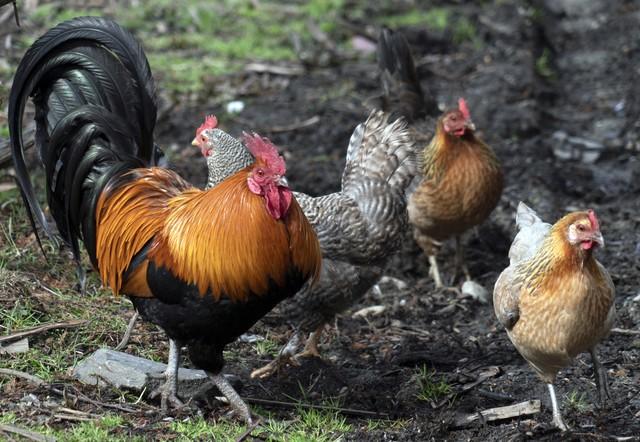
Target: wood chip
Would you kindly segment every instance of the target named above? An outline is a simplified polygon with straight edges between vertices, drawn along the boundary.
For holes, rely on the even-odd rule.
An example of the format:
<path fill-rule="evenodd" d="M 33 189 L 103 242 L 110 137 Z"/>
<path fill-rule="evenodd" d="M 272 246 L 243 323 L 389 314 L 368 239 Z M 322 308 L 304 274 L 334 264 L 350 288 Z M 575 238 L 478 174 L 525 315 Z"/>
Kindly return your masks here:
<path fill-rule="evenodd" d="M 531 415 L 539 413 L 541 410 L 541 402 L 538 400 L 532 400 L 507 406 L 488 409 L 471 414 L 459 415 L 455 420 L 452 426 L 454 428 L 464 428 L 479 420 L 483 422 L 492 422 L 510 419 L 516 417 Z"/>

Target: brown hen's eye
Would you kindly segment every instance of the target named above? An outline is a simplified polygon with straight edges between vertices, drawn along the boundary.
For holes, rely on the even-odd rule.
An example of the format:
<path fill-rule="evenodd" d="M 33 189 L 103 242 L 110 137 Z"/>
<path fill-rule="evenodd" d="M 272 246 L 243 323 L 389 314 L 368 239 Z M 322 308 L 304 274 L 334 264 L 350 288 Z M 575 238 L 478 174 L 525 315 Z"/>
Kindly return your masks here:
<path fill-rule="evenodd" d="M 580 224 L 580 225 L 577 226 L 577 228 L 579 231 L 583 231 L 585 230 L 585 226 Z"/>

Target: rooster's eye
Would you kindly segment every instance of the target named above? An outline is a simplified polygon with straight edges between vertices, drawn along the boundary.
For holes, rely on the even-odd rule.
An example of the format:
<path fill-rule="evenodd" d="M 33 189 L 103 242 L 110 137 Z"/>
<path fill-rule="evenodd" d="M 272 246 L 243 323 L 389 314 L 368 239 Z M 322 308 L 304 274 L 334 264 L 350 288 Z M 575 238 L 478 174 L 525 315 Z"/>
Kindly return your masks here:
<path fill-rule="evenodd" d="M 206 138 L 203 134 L 201 137 L 201 141 L 205 142 L 206 140 Z"/>

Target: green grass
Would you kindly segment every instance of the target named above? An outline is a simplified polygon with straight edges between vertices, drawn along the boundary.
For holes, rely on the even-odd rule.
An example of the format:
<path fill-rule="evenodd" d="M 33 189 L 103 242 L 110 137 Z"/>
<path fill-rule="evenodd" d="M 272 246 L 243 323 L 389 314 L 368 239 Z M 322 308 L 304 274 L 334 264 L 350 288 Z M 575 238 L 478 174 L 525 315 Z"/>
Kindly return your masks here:
<path fill-rule="evenodd" d="M 544 48 L 544 49 L 540 56 L 536 59 L 535 64 L 535 69 L 537 74 L 542 77 L 547 79 L 551 79 L 555 77 L 551 62 L 551 53 L 548 48 Z"/>
<path fill-rule="evenodd" d="M 453 389 L 445 380 L 444 377 L 440 377 L 440 379 L 436 379 L 436 373 L 423 365 L 416 374 L 416 378 L 418 385 L 418 390 L 417 399 L 419 400 L 428 402 L 440 399 L 452 393 Z"/>
<path fill-rule="evenodd" d="M 590 405 L 588 401 L 585 393 L 572 390 L 570 393 L 564 396 L 564 406 L 569 409 L 577 412 L 578 413 L 583 413 L 589 409 Z"/>

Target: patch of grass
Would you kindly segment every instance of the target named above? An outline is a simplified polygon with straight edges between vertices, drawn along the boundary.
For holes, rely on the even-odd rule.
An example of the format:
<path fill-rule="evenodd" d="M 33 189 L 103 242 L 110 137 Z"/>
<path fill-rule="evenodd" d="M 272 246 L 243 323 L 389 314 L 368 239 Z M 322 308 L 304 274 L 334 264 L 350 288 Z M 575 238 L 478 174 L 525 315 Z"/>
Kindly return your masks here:
<path fill-rule="evenodd" d="M 453 29 L 453 40 L 455 44 L 460 44 L 466 42 L 470 42 L 477 46 L 481 45 L 481 42 L 477 32 L 476 26 L 466 17 L 459 17 L 455 22 Z"/>
<path fill-rule="evenodd" d="M 448 26 L 450 22 L 450 12 L 449 8 L 438 7 L 432 8 L 427 11 L 423 11 L 416 9 L 412 9 L 408 12 L 387 16 L 382 20 L 383 24 L 391 27 L 412 26 L 424 26 L 428 29 L 438 31 L 444 31 Z"/>
<path fill-rule="evenodd" d="M 268 335 L 262 340 L 259 340 L 254 343 L 253 346 L 257 355 L 260 356 L 270 356 L 275 357 L 278 353 L 280 346 L 278 343 L 270 339 Z"/>
<path fill-rule="evenodd" d="M 536 59 L 535 66 L 535 70 L 538 75 L 544 78 L 551 79 L 555 77 L 555 74 L 552 67 L 551 62 L 551 53 L 548 48 L 544 48 L 544 49 L 540 56 Z"/>
<path fill-rule="evenodd" d="M 416 375 L 417 383 L 418 381 L 418 390 L 417 399 L 423 401 L 433 401 L 443 397 L 449 394 L 453 391 L 451 386 L 446 382 L 443 376 L 438 380 L 434 369 L 433 371 L 423 365 Z"/>
<path fill-rule="evenodd" d="M 564 396 L 564 406 L 579 413 L 583 413 L 589 409 L 590 407 L 585 393 L 572 390 L 569 394 Z"/>
<path fill-rule="evenodd" d="M 246 426 L 229 421 L 210 422 L 199 416 L 197 417 L 192 417 L 177 421 L 173 421 L 170 425 L 170 429 L 178 435 L 177 441 L 209 440 L 213 440 L 222 442 L 227 441 L 234 441 L 246 430 Z"/>

